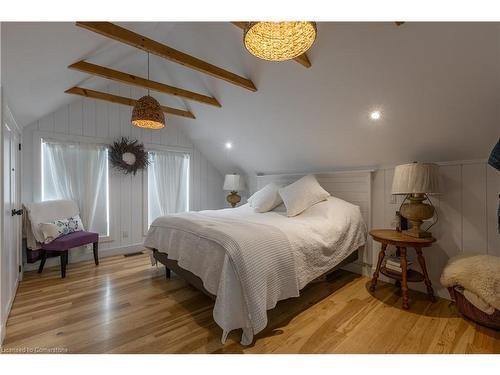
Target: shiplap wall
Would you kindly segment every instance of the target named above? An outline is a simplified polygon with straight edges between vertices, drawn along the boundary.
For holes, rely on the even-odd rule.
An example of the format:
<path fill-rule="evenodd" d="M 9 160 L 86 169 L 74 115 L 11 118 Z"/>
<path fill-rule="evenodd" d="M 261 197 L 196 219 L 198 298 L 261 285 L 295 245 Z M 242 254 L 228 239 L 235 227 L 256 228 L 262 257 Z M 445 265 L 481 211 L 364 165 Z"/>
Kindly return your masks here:
<path fill-rule="evenodd" d="M 224 196 L 222 191 L 223 177 L 214 167 L 193 145 L 182 130 L 173 125 L 168 125 L 164 129 L 152 131 L 132 127 L 130 123 L 132 107 L 82 98 L 25 127 L 23 131 L 23 142 L 22 157 L 23 161 L 22 180 L 22 202 L 36 201 L 39 181 L 35 181 L 38 174 L 34 168 L 40 168 L 39 155 L 34 155 L 33 149 L 34 139 L 40 134 L 91 137 L 97 143 L 109 143 L 123 136 L 131 137 L 147 145 L 166 146 L 190 151 L 192 155 L 190 189 L 191 194 L 190 210 L 216 209 L 225 207 Z M 102 255 L 131 251 L 136 251 L 143 241 L 143 219 L 147 213 L 143 210 L 144 196 L 147 188 L 145 175 L 140 172 L 134 176 L 126 175 L 111 169 L 110 174 L 110 229 L 111 241 L 101 243 Z M 139 97 L 144 94 L 144 90 L 116 84 L 110 84 L 105 91 L 127 97 Z M 73 261 L 88 257 L 90 252 L 76 251 L 73 255 Z"/>
<path fill-rule="evenodd" d="M 441 286 L 439 281 L 442 270 L 450 257 L 466 252 L 472 252 L 500 256 L 500 235 L 497 228 L 497 208 L 499 203 L 500 185 L 500 173 L 483 161 L 458 161 L 439 163 L 442 186 L 442 194 L 431 197 L 438 214 L 438 223 L 430 229 L 437 241 L 432 247 L 424 249 L 428 270 L 435 290 L 438 295 L 445 298 L 449 298 L 447 290 Z M 392 228 L 395 215 L 401 203 L 402 197 L 393 197 L 391 191 L 394 167 L 377 168 L 372 174 L 372 213 L 371 228 Z M 367 246 L 362 261 L 367 263 L 362 272 L 367 276 L 371 276 L 375 267 L 380 248 L 380 244 L 371 240 L 373 246 Z M 254 175 L 246 175 L 250 194 L 256 191 L 258 177 Z M 425 287 L 423 283 L 410 283 L 409 288 L 425 292 Z M 408 252 L 410 260 L 415 261 L 415 253 L 411 248 Z M 389 247 L 389 253 L 395 253 L 395 248 Z M 419 270 L 418 263 L 414 262 L 414 268 Z M 381 275 L 380 280 L 391 281 Z"/>
<path fill-rule="evenodd" d="M 497 228 L 497 208 L 499 203 L 500 183 L 500 172 L 490 166 L 484 161 L 469 161 L 465 162 L 456 162 L 440 163 L 440 172 L 442 184 L 442 194 L 431 197 L 437 210 L 439 219 L 436 225 L 430 229 L 437 241 L 432 247 L 424 249 L 428 269 L 435 291 L 442 297 L 449 298 L 447 291 L 440 284 L 439 279 L 443 268 L 450 257 L 466 252 L 472 252 L 500 256 L 500 235 Z M 386 228 L 390 227 L 401 202 L 401 197 L 394 201 L 391 197 L 391 191 L 394 168 L 377 169 L 373 176 L 372 205 L 372 228 Z M 375 265 L 380 247 L 379 243 L 373 243 L 372 264 Z M 410 283 L 409 288 L 425 291 L 423 283 Z M 414 260 L 414 250 L 409 250 L 410 258 Z M 418 270 L 419 266 L 415 263 L 414 267 Z"/>

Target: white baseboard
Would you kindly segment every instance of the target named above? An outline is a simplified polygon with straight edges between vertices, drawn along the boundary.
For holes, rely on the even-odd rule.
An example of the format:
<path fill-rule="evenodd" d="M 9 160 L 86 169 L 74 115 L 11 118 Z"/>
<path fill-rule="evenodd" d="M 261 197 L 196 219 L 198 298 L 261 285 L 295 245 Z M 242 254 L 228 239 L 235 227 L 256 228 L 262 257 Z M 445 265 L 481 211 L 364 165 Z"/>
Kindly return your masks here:
<path fill-rule="evenodd" d="M 15 286 L 9 302 L 8 302 L 5 316 L 2 316 L 2 321 L 0 327 L 0 348 L 2 347 L 6 334 L 6 327 L 7 321 L 11 311 L 14 300 L 16 296 L 19 283 L 19 275 L 16 280 Z"/>
<path fill-rule="evenodd" d="M 141 243 L 135 244 L 119 247 L 104 249 L 99 249 L 99 258 L 103 258 L 111 256 L 121 255 L 140 251 L 144 249 L 144 245 Z M 88 250 L 75 256 L 71 257 L 71 250 L 70 253 L 69 263 L 75 263 L 83 261 L 93 260 L 93 253 L 91 249 Z M 44 267 L 50 267 L 59 266 L 60 262 L 59 258 L 48 258 Z M 26 271 L 37 270 L 39 265 L 39 262 L 34 263 L 24 264 L 24 270 Z"/>

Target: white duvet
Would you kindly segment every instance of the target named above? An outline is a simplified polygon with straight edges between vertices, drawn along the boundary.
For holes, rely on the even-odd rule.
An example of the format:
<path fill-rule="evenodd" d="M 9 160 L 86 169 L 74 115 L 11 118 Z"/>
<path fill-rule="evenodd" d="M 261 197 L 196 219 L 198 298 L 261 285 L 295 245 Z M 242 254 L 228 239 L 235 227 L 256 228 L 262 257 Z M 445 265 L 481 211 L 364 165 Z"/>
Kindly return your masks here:
<path fill-rule="evenodd" d="M 299 290 L 311 281 L 334 267 L 366 242 L 366 227 L 358 207 L 335 197 L 331 197 L 324 201 L 316 204 L 298 216 L 288 217 L 278 209 L 267 213 L 255 213 L 248 204 L 237 208 L 207 211 L 197 213 L 207 220 L 213 220 L 215 227 L 218 220 L 226 222 L 230 220 L 236 223 L 251 223 L 273 227 L 282 232 L 288 240 L 296 274 L 297 285 Z M 249 318 L 249 309 L 244 296 L 238 272 L 223 246 L 191 231 L 175 229 L 169 223 L 169 218 L 175 216 L 191 220 L 196 216 L 188 213 L 157 218 L 152 224 L 145 241 L 145 246 L 168 254 L 169 258 L 177 261 L 179 266 L 200 277 L 206 289 L 217 297 L 213 313 L 214 319 L 223 330 L 223 342 L 231 330 L 241 328 L 243 332 L 241 343 L 248 346 L 253 340 L 253 335 L 258 333 Z M 274 308 L 272 303 L 268 308 Z"/>

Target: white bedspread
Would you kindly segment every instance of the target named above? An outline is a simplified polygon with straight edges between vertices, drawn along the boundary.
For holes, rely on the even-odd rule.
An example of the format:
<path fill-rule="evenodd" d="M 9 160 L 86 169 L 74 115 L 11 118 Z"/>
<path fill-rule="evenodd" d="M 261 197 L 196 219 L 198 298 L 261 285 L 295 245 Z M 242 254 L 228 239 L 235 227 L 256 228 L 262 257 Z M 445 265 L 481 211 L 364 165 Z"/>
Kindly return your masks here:
<path fill-rule="evenodd" d="M 296 217 L 287 217 L 281 212 L 256 213 L 247 204 L 237 208 L 172 215 L 158 218 L 151 224 L 144 246 L 168 253 L 168 258 L 178 260 L 178 265 L 200 277 L 207 291 L 217 296 L 213 314 L 215 320 L 223 330 L 223 340 L 232 329 L 243 328 L 242 344 L 250 344 L 253 340 L 253 336 L 265 327 L 268 319 L 255 319 L 255 312 L 275 307 L 276 301 L 298 295 L 293 290 L 302 289 L 306 284 L 334 267 L 355 250 L 366 243 L 366 228 L 358 207 L 338 198 L 330 197 L 328 200 L 315 205 Z M 279 249 L 277 259 L 290 256 L 293 264 L 292 268 L 295 274 L 292 278 L 288 274 L 281 280 L 271 280 L 271 284 L 280 289 L 265 297 L 265 303 L 257 307 L 255 289 L 265 290 L 269 282 L 264 276 L 272 273 L 272 267 L 256 274 L 254 269 L 250 278 L 245 273 L 245 259 L 264 259 L 266 247 L 260 246 L 248 246 L 248 239 L 252 237 L 261 241 L 270 241 L 275 248 L 268 250 L 274 253 Z M 243 249 L 248 252 L 236 265 L 234 261 L 235 253 Z M 290 271 L 290 265 L 282 258 L 278 263 Z M 259 260 L 251 260 L 250 265 L 256 265 Z M 203 228 L 202 234 L 196 227 Z M 267 227 L 273 230 L 263 230 Z M 280 282 L 286 279 L 286 283 Z"/>

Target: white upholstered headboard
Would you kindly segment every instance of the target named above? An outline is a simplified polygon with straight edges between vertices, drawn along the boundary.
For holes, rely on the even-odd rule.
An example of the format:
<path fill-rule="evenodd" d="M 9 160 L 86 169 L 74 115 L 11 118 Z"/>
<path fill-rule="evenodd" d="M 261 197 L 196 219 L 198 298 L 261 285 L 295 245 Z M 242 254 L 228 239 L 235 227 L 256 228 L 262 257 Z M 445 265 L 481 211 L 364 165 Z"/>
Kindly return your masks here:
<path fill-rule="evenodd" d="M 371 200 L 372 174 L 373 170 L 360 170 L 356 171 L 344 171 L 321 173 L 313 173 L 322 187 L 334 196 L 359 206 L 367 227 L 371 229 L 371 210 L 372 204 Z M 291 183 L 306 175 L 308 173 L 297 173 L 295 174 L 279 174 L 261 175 L 257 176 L 257 188 L 259 189 L 272 182 L 283 186 Z M 367 249 L 360 254 L 359 265 L 367 265 L 371 263 L 371 253 L 370 249 L 371 245 L 371 241 L 367 241 Z M 362 269 L 359 271 L 364 273 Z"/>

